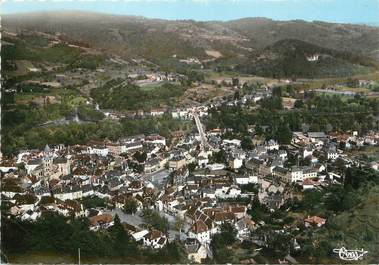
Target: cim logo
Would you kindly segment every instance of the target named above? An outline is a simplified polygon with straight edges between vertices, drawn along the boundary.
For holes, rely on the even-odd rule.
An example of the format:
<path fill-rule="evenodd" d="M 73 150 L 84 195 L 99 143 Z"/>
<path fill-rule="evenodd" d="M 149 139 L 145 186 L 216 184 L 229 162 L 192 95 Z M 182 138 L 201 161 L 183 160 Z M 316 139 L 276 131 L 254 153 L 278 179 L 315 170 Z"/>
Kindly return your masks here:
<path fill-rule="evenodd" d="M 348 250 L 344 247 L 339 248 L 341 249 L 333 249 L 334 254 L 335 253 L 338 253 L 340 259 L 346 261 L 355 261 L 362 260 L 364 255 L 368 253 L 369 252 L 362 249 L 360 250 Z"/>

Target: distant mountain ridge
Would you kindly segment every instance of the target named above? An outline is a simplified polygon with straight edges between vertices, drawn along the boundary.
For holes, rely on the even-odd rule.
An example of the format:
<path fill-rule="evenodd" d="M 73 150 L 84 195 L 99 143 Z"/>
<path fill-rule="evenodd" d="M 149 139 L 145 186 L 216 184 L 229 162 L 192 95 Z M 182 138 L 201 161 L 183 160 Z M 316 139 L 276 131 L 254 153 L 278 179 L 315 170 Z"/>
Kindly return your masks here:
<path fill-rule="evenodd" d="M 363 61 L 355 57 L 367 58 L 379 62 L 379 27 L 360 25 L 329 23 L 317 21 L 309 22 L 300 20 L 286 21 L 276 21 L 265 18 L 246 18 L 224 22 L 218 21 L 207 21 L 148 19 L 143 17 L 101 14 L 97 13 L 73 11 L 57 11 L 55 12 L 41 12 L 2 16 L 2 26 L 4 30 L 15 32 L 25 31 L 38 31 L 53 34 L 59 33 L 70 38 L 107 53 L 116 54 L 126 58 L 146 58 L 158 64 L 169 58 L 185 59 L 195 57 L 204 61 L 223 61 L 232 66 L 249 71 L 242 65 L 246 63 L 246 58 L 250 59 L 260 54 L 267 54 L 269 50 L 280 54 L 285 52 L 272 50 L 283 40 L 299 40 L 317 46 L 319 50 L 323 48 L 339 52 L 351 54 L 342 64 L 356 63 L 360 64 Z M 263 65 L 259 68 L 268 68 Z M 354 57 L 356 61 L 350 61 Z"/>

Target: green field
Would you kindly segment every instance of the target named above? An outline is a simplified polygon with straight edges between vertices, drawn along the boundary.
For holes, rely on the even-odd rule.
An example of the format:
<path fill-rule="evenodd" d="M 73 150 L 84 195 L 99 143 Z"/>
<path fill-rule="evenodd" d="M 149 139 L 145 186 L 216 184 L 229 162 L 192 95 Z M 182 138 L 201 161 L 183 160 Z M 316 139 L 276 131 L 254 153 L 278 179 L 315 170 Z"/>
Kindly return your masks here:
<path fill-rule="evenodd" d="M 15 96 L 15 101 L 18 103 L 27 103 L 31 101 L 37 100 L 44 96 L 53 96 L 57 98 L 58 99 L 62 99 L 67 104 L 71 106 L 74 106 L 86 103 L 86 99 L 80 95 L 79 91 L 71 89 L 57 88 L 50 88 L 45 91 L 17 93 Z"/>

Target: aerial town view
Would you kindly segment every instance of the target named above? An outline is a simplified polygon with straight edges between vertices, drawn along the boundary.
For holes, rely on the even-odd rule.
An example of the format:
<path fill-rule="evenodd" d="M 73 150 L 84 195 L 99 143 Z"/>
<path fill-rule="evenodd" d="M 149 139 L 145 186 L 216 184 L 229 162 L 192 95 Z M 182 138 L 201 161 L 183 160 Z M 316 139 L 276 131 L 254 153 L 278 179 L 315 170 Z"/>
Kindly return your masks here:
<path fill-rule="evenodd" d="M 23 264 L 294 264 L 370 264 L 379 262 L 379 2 L 375 0 L 156 0 L 79 1 L 6 1 L 1 4 L 1 141 L 0 155 L 1 189 L 1 263 Z"/>

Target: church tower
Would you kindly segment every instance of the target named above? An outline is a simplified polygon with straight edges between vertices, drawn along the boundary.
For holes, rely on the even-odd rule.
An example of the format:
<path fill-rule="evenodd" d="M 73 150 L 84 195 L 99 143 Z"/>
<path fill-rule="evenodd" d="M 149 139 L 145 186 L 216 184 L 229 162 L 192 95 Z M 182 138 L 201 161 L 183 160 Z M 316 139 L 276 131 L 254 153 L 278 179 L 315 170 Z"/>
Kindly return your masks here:
<path fill-rule="evenodd" d="M 48 147 L 47 143 L 44 149 L 44 156 L 42 160 L 43 160 L 43 168 L 44 176 L 47 177 L 51 174 L 53 165 L 53 154 L 49 146 Z"/>

